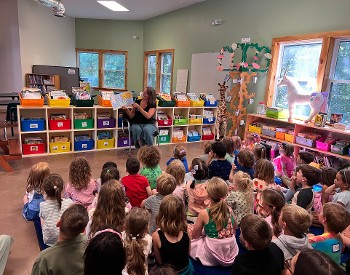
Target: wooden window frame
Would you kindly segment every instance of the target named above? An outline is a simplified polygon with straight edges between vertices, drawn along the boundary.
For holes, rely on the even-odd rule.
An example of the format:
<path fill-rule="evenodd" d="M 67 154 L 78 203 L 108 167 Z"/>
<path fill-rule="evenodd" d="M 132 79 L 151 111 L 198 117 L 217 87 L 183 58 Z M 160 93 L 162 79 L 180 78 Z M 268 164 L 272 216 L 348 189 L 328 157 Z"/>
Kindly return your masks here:
<path fill-rule="evenodd" d="M 169 53 L 173 54 L 172 55 L 172 71 L 171 75 L 170 94 L 171 94 L 172 85 L 173 85 L 174 65 L 174 49 L 166 49 L 162 50 L 144 51 L 144 79 L 143 83 L 145 88 L 147 86 L 148 72 L 148 56 L 151 55 L 156 55 L 156 61 L 157 59 L 156 68 L 156 85 L 155 89 L 157 93 L 160 93 L 160 81 L 162 72 L 161 67 L 161 58 L 162 54 Z"/>
<path fill-rule="evenodd" d="M 335 40 L 342 38 L 350 38 L 350 30 L 345 30 L 343 31 L 326 32 L 318 33 L 301 35 L 293 36 L 288 36 L 273 38 L 272 43 L 272 47 L 271 52 L 272 56 L 267 78 L 265 97 L 265 101 L 268 107 L 272 106 L 274 97 L 275 89 L 275 83 L 277 80 L 277 72 L 279 56 L 280 49 L 282 44 L 289 43 L 296 43 L 312 41 L 318 39 L 322 41 L 322 45 L 318 67 L 318 70 L 316 80 L 316 91 L 326 91 L 329 78 L 332 61 L 332 56 L 333 58 Z"/>
<path fill-rule="evenodd" d="M 76 62 L 79 67 L 79 53 L 82 52 L 97 53 L 98 55 L 99 69 L 98 67 L 99 87 L 91 87 L 93 88 L 101 90 L 111 90 L 122 91 L 126 91 L 128 90 L 127 86 L 128 58 L 128 51 L 118 50 L 108 50 L 94 49 L 76 48 Z M 105 53 L 120 54 L 124 54 L 125 56 L 125 77 L 124 82 L 125 80 L 125 85 L 124 89 L 116 88 L 107 88 L 103 87 L 104 72 L 103 65 L 103 61 L 104 63 L 103 57 Z"/>

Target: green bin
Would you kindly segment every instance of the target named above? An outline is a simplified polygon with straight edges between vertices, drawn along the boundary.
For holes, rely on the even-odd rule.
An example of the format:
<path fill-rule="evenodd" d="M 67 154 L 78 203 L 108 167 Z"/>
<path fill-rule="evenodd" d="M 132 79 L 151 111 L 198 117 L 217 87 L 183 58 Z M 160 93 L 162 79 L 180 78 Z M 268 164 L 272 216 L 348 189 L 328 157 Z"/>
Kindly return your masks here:
<path fill-rule="evenodd" d="M 94 119 L 90 118 L 91 119 L 74 119 L 74 128 L 77 129 L 93 129 L 94 127 Z"/>

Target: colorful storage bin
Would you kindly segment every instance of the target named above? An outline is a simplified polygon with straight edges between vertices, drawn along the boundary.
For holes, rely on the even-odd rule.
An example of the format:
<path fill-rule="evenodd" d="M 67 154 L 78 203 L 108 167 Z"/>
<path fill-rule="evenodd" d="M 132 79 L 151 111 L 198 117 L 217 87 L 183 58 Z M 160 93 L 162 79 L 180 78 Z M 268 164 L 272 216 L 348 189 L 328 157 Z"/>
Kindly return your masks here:
<path fill-rule="evenodd" d="M 188 142 L 200 141 L 201 137 L 200 135 L 196 136 L 188 136 L 187 139 Z"/>
<path fill-rule="evenodd" d="M 33 119 L 27 119 L 21 118 L 21 131 L 24 132 L 40 131 L 44 131 L 45 129 L 45 121 L 43 118 Z"/>
<path fill-rule="evenodd" d="M 132 138 L 131 138 L 130 142 L 128 137 L 118 137 L 117 143 L 117 147 L 125 147 L 133 145 Z"/>
<path fill-rule="evenodd" d="M 67 142 L 51 142 L 49 143 L 50 153 L 55 153 L 70 152 L 71 150 L 71 142 L 69 141 Z"/>
<path fill-rule="evenodd" d="M 261 134 L 262 132 L 262 128 L 257 126 L 251 125 L 248 126 L 248 131 L 254 133 Z"/>
<path fill-rule="evenodd" d="M 186 125 L 188 123 L 188 119 L 186 118 L 181 118 L 179 119 L 174 119 L 174 125 Z"/>
<path fill-rule="evenodd" d="M 107 107 L 112 107 L 111 101 L 110 99 L 108 100 L 103 99 L 99 94 L 98 96 L 98 103 L 100 106 Z"/>
<path fill-rule="evenodd" d="M 22 144 L 22 153 L 23 155 L 38 154 L 42 154 L 46 152 L 46 145 L 45 143 L 41 143 L 39 144 Z"/>
<path fill-rule="evenodd" d="M 172 138 L 172 142 L 175 143 L 186 142 L 186 138 L 185 134 L 182 138 L 174 137 Z"/>
<path fill-rule="evenodd" d="M 94 100 L 93 98 L 89 100 L 82 100 L 72 99 L 72 104 L 77 107 L 92 107 L 94 104 Z"/>
<path fill-rule="evenodd" d="M 109 139 L 97 140 L 97 149 L 99 149 L 114 148 L 115 146 L 115 138 L 113 138 Z"/>
<path fill-rule="evenodd" d="M 71 119 L 53 120 L 49 119 L 49 129 L 52 130 L 67 130 L 71 129 Z"/>
<path fill-rule="evenodd" d="M 293 143 L 294 137 L 294 135 L 292 134 L 285 133 L 285 141 Z"/>
<path fill-rule="evenodd" d="M 326 137 L 323 137 L 317 140 L 316 141 L 316 148 L 318 148 L 320 150 L 325 151 L 329 151 L 327 152 L 331 151 L 331 145 L 334 145 L 336 141 L 335 139 L 330 139 L 328 138 L 328 142 L 325 142 L 327 139 Z"/>
<path fill-rule="evenodd" d="M 215 122 L 215 117 L 211 117 L 213 118 L 203 118 L 203 124 L 214 124 Z"/>
<path fill-rule="evenodd" d="M 104 118 L 102 119 L 97 119 L 97 128 L 114 128 L 116 124 L 116 119 L 114 118 Z"/>
<path fill-rule="evenodd" d="M 158 101 L 158 106 L 161 107 L 174 107 L 176 103 L 174 100 L 165 100 L 160 97 L 157 97 Z"/>
<path fill-rule="evenodd" d="M 91 117 L 90 119 L 74 119 L 74 128 L 77 129 L 92 129 L 94 126 L 94 121 Z"/>
<path fill-rule="evenodd" d="M 159 126 L 171 126 L 173 122 L 171 118 L 168 116 L 168 119 L 157 119 L 158 125 Z"/>
<path fill-rule="evenodd" d="M 268 117 L 278 119 L 284 119 L 288 117 L 288 111 L 289 110 L 280 108 L 274 107 L 267 107 L 266 112 L 266 117 Z"/>
<path fill-rule="evenodd" d="M 218 106 L 218 102 L 216 99 L 214 102 L 208 101 L 210 100 L 205 100 L 204 102 L 204 106 L 209 107 L 217 107 Z"/>
<path fill-rule="evenodd" d="M 263 127 L 262 132 L 263 135 L 275 138 L 276 136 L 276 131 L 275 131 L 268 129 L 264 129 Z"/>
<path fill-rule="evenodd" d="M 189 118 L 189 124 L 201 124 L 202 122 L 202 118 Z"/>
<path fill-rule="evenodd" d="M 304 138 L 305 137 L 296 136 L 296 143 L 299 144 L 304 145 L 310 147 L 315 147 L 315 140 Z"/>
<path fill-rule="evenodd" d="M 347 155 L 349 151 L 349 143 L 344 141 L 338 141 L 333 145 L 331 145 L 331 152 L 336 154 L 343 155 Z"/>
<path fill-rule="evenodd" d="M 85 141 L 74 141 L 74 150 L 77 151 L 91 150 L 94 149 L 94 140 L 92 139 Z"/>
<path fill-rule="evenodd" d="M 202 140 L 213 140 L 214 138 L 214 134 L 209 134 L 211 135 L 202 135 Z"/>
<path fill-rule="evenodd" d="M 156 137 L 159 139 L 159 143 L 162 144 L 171 142 L 170 141 L 170 136 L 168 135 L 164 135 Z"/>
<path fill-rule="evenodd" d="M 29 99 L 23 98 L 21 94 L 19 94 L 20 103 L 22 106 L 31 107 L 42 107 L 44 104 L 44 99 L 42 96 L 41 99 Z"/>
<path fill-rule="evenodd" d="M 51 107 L 65 107 L 70 106 L 71 99 L 70 98 L 64 99 L 51 99 L 50 96 L 47 96 L 48 104 Z"/>
<path fill-rule="evenodd" d="M 190 106 L 195 107 L 200 107 L 204 106 L 204 100 L 200 99 L 198 100 L 190 100 Z"/>
<path fill-rule="evenodd" d="M 285 140 L 285 133 L 284 132 L 280 132 L 276 131 L 276 138 L 281 140 Z"/>

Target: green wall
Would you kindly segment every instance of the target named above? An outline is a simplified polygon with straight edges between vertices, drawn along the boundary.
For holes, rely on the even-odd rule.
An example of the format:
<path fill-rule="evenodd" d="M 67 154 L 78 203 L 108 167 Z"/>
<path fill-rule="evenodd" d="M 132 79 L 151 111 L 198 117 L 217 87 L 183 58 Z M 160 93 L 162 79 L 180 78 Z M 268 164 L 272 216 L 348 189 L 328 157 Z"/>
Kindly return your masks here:
<path fill-rule="evenodd" d="M 262 45 L 271 46 L 272 37 L 330 31 L 350 29 L 350 0 L 296 0 L 292 1 L 282 0 L 248 0 L 244 1 L 222 0 L 207 0 L 207 1 L 145 21 L 121 21 L 99 20 L 76 19 L 76 39 L 77 47 L 90 48 L 121 49 L 129 51 L 128 79 L 129 89 L 141 90 L 143 81 L 143 51 L 170 48 L 175 49 L 174 76 L 173 82 L 175 87 L 177 69 L 191 69 L 191 57 L 193 53 L 217 51 L 224 45 L 230 45 L 234 42 L 240 42 L 242 37 L 250 37 L 252 42 L 257 42 Z M 259 74 L 257 84 L 253 88 L 257 95 L 255 103 L 264 98 L 266 74 Z M 221 18 L 225 23 L 220 26 L 211 27 L 211 20 Z M 129 37 L 138 31 L 140 34 L 141 40 L 133 40 Z M 255 104 L 248 109 L 251 110 L 255 109 Z"/>
<path fill-rule="evenodd" d="M 98 49 L 119 50 L 124 50 L 128 51 L 127 80 L 127 85 L 129 90 L 142 91 L 143 82 L 142 84 L 143 77 L 143 42 L 144 37 L 143 32 L 143 21 L 100 20 L 86 19 L 76 19 L 76 47 L 79 48 Z M 141 39 L 135 40 L 130 37 L 136 35 Z"/>

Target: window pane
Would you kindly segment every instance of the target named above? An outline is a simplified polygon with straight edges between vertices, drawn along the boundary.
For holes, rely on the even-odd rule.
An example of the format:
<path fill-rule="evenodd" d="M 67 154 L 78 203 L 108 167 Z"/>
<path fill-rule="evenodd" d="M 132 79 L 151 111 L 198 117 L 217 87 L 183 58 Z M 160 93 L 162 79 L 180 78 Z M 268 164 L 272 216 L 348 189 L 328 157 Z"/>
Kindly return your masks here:
<path fill-rule="evenodd" d="M 103 69 L 104 71 L 103 87 L 106 88 L 112 88 L 125 89 L 125 56 L 126 55 L 122 54 L 107 53 L 103 55 L 104 65 Z"/>
<path fill-rule="evenodd" d="M 343 118 L 342 122 L 349 123 L 350 123 L 350 106 L 345 102 L 350 102 L 350 84 L 339 83 L 335 84 L 335 82 L 331 87 L 330 92 L 328 104 L 329 104 L 328 109 L 328 115 L 330 116 L 331 113 L 338 113 L 343 114 Z"/>
<path fill-rule="evenodd" d="M 156 74 L 156 55 L 148 55 L 148 73 L 151 74 Z"/>
<path fill-rule="evenodd" d="M 147 86 L 150 87 L 152 87 L 156 89 L 156 74 L 148 74 L 147 82 Z"/>
<path fill-rule="evenodd" d="M 170 84 L 171 86 L 171 75 L 162 75 L 161 82 L 161 92 L 164 93 L 170 94 L 171 89 Z"/>
<path fill-rule="evenodd" d="M 99 70 L 98 57 L 98 53 L 83 52 L 79 52 L 78 55 L 79 62 L 80 76 L 82 78 L 89 82 L 92 87 L 98 87 L 99 85 L 98 68 Z"/>
<path fill-rule="evenodd" d="M 169 74 L 173 73 L 172 72 L 172 54 L 170 53 L 164 53 L 166 54 L 162 54 L 162 73 Z"/>
<path fill-rule="evenodd" d="M 339 44 L 338 53 L 335 70 L 334 77 L 335 80 L 350 80 L 350 41 L 341 41 Z"/>
<path fill-rule="evenodd" d="M 287 69 L 287 76 L 294 77 L 301 91 L 306 94 L 310 94 L 315 91 L 315 86 L 319 60 L 322 44 L 320 43 L 310 43 L 308 44 L 282 45 L 280 54 L 282 57 L 280 61 L 280 69 L 277 75 L 279 76 L 278 80 L 280 80 Z M 287 93 L 287 86 L 278 87 L 277 85 L 278 81 L 276 81 L 275 98 L 274 106 L 284 108 L 288 108 Z M 296 107 L 295 115 L 308 116 L 310 112 L 310 109 L 309 105 L 300 105 Z"/>

